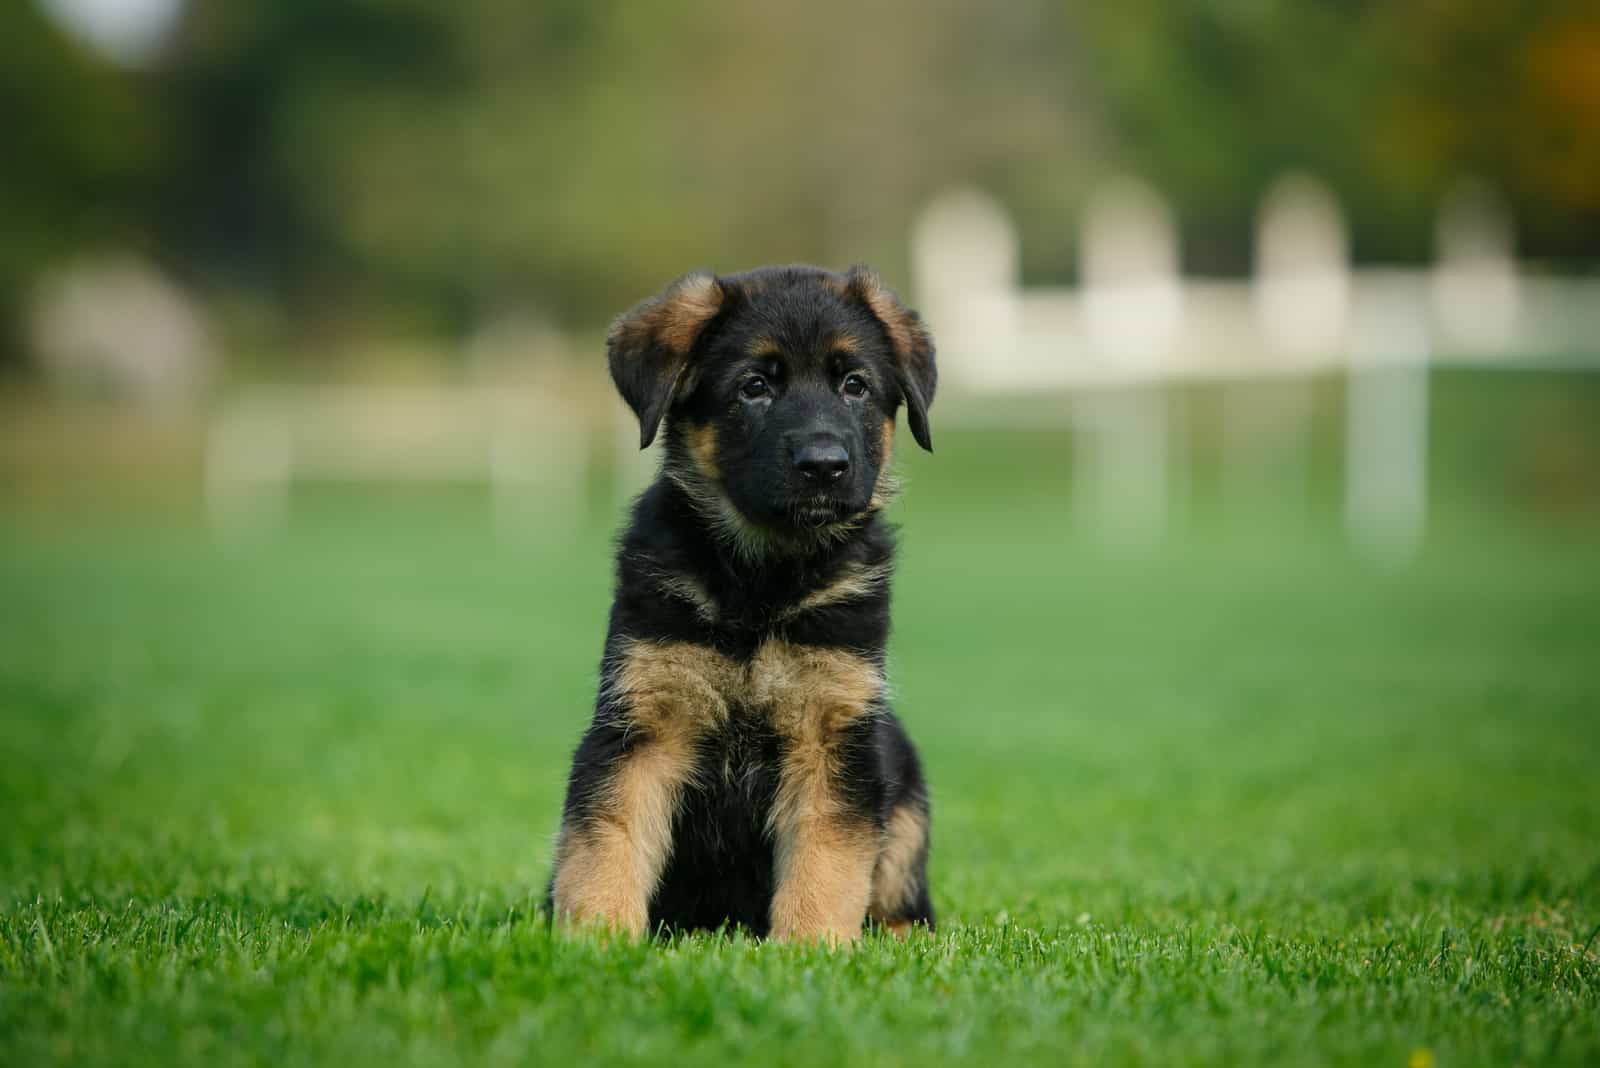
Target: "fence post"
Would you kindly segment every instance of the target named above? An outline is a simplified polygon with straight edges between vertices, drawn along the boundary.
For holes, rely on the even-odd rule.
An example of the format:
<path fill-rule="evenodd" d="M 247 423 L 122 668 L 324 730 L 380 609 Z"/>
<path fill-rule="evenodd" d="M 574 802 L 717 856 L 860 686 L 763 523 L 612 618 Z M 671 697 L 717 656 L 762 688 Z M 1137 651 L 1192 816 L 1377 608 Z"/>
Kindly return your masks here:
<path fill-rule="evenodd" d="M 1345 515 L 1347 531 L 1357 546 L 1383 564 L 1398 566 L 1409 562 L 1420 548 L 1426 517 L 1430 345 L 1425 297 L 1418 282 L 1397 272 L 1369 272 L 1355 303 L 1346 396 L 1345 451 Z"/>
<path fill-rule="evenodd" d="M 1430 276 L 1430 296 L 1443 339 L 1452 350 L 1488 356 L 1505 356 L 1516 335 L 1522 297 L 1514 256 L 1514 234 L 1507 210 L 1489 187 L 1478 181 L 1463 180 L 1443 199 L 1436 225 L 1436 262 Z"/>
<path fill-rule="evenodd" d="M 941 374 L 955 384 L 979 387 L 999 377 L 1005 365 L 1017 359 L 1021 350 L 1020 321 L 1019 248 L 1016 231 L 1005 208 L 988 195 L 969 189 L 945 193 L 926 205 L 914 225 L 910 236 L 914 301 L 928 321 L 938 344 Z"/>
<path fill-rule="evenodd" d="M 247 398 L 225 404 L 213 417 L 208 429 L 204 460 L 205 505 L 210 526 L 221 539 L 236 542 L 258 540 L 278 527 L 284 519 L 293 463 L 293 440 L 268 406 L 258 400 Z"/>
<path fill-rule="evenodd" d="M 1168 206 L 1154 190 L 1134 178 L 1117 178 L 1094 192 L 1087 207 L 1081 245 L 1082 306 L 1085 335 L 1093 358 L 1108 365 L 1115 385 L 1075 399 L 1074 492 L 1082 519 L 1109 545 L 1146 549 L 1161 539 L 1168 518 L 1174 433 L 1161 376 L 1183 324 L 1176 227 Z"/>
<path fill-rule="evenodd" d="M 1251 298 L 1254 315 L 1270 360 L 1283 374 L 1264 381 L 1232 381 L 1224 388 L 1221 485 L 1224 502 L 1233 507 L 1284 509 L 1303 515 L 1308 495 L 1312 391 L 1303 376 L 1311 367 L 1341 355 L 1347 342 L 1351 282 L 1346 228 L 1336 200 L 1324 185 L 1307 175 L 1291 174 L 1279 178 L 1264 196 L 1257 218 Z"/>
<path fill-rule="evenodd" d="M 581 424 L 547 401 L 529 406 L 525 398 L 505 396 L 489 404 L 491 427 L 487 443 L 487 468 L 494 528 L 499 538 L 516 543 L 542 532 L 562 537 L 581 529 L 586 518 L 588 443 Z"/>

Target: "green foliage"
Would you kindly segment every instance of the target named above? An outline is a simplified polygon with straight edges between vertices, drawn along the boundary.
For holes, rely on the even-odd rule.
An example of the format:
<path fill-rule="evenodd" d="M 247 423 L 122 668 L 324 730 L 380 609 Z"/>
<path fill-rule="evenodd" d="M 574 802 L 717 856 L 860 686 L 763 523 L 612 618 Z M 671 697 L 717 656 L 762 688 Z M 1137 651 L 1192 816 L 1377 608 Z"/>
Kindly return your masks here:
<path fill-rule="evenodd" d="M 0 170 L 0 366 L 16 352 L 15 322 L 24 290 L 38 272 L 82 245 L 111 241 L 142 245 L 152 236 L 130 209 L 148 190 L 148 177 L 160 154 L 159 127 L 148 100 L 133 90 L 133 79 L 111 72 L 64 37 L 31 2 L 7 4 L 0 11 L 0 129 L 5 130 Z"/>
<path fill-rule="evenodd" d="M 287 313 L 299 341 L 400 332 L 462 334 L 502 309 L 532 306 L 567 324 L 594 325 L 692 266 L 736 270 L 774 261 L 873 262 L 904 285 L 907 227 L 931 194 L 970 183 L 996 192 L 1018 217 L 1028 277 L 1056 281 L 1074 273 L 1073 233 L 1085 190 L 1105 170 L 1142 172 L 1178 202 L 1191 268 L 1236 272 L 1249 268 L 1252 216 L 1269 181 L 1288 167 L 1325 177 L 1350 209 L 1356 251 L 1363 259 L 1426 259 L 1440 192 L 1465 171 L 1487 177 L 1510 196 L 1527 254 L 1592 260 L 1600 237 L 1596 186 L 1599 24 L 1582 0 L 1444 5 L 1138 1 L 1114 4 L 821 3 L 784 5 L 466 2 L 440 5 L 412 0 L 191 0 L 173 48 L 154 71 L 118 74 L 70 43 L 26 0 L 0 16 L 0 94 L 9 131 L 0 296 L 12 303 L 25 280 L 71 249 L 132 242 L 216 293 L 266 294 Z"/>
<path fill-rule="evenodd" d="M 1087 42 L 1085 59 L 1103 95 L 1121 161 L 1147 175 L 1176 199 L 1185 224 L 1186 254 L 1194 269 L 1235 273 L 1248 270 L 1253 215 L 1269 183 L 1287 169 L 1307 171 L 1330 183 L 1348 210 L 1358 260 L 1425 261 L 1433 254 L 1433 223 L 1439 200 L 1463 175 L 1488 180 L 1509 197 L 1527 254 L 1592 259 L 1600 236 L 1600 200 L 1587 176 L 1600 158 L 1599 83 L 1591 75 L 1600 56 L 1600 21 L 1582 0 L 1452 4 L 1198 3 L 1141 0 L 1133 3 L 1072 5 Z"/>

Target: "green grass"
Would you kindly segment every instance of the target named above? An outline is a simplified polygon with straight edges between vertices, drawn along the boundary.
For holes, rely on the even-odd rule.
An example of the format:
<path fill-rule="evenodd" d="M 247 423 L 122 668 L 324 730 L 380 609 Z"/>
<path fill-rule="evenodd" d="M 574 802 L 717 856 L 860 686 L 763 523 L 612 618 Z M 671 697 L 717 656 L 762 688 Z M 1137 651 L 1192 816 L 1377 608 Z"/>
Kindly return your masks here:
<path fill-rule="evenodd" d="M 1591 527 L 1461 522 L 1439 532 L 1414 568 L 1389 575 L 1352 560 L 1323 524 L 1275 533 L 1192 526 L 1181 543 L 1149 560 L 1106 559 L 1075 539 L 1059 464 L 1039 461 L 1040 437 L 945 434 L 937 459 L 912 463 L 893 650 L 898 705 L 924 752 L 935 794 L 933 879 L 943 927 L 936 937 L 825 952 L 702 936 L 665 945 L 605 945 L 552 935 L 537 915 L 567 759 L 588 712 L 609 584 L 604 536 L 519 549 L 494 544 L 470 501 L 437 504 L 311 499 L 286 539 L 256 549 L 217 549 L 179 522 L 100 518 L 68 530 L 14 515 L 0 533 L 0 1064 L 428 1064 L 610 1061 L 898 1064 L 1108 1063 L 1591 1064 L 1600 1059 L 1600 558 Z"/>

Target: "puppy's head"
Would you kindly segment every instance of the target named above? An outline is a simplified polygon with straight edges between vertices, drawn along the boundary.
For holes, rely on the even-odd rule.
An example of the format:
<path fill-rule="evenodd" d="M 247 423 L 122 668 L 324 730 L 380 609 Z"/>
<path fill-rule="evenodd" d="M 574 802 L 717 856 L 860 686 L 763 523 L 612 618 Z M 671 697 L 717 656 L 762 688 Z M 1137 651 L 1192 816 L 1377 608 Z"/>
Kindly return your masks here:
<path fill-rule="evenodd" d="M 698 504 L 749 538 L 799 539 L 845 527 L 881 503 L 898 409 L 905 404 L 911 433 L 923 448 L 932 450 L 927 412 L 937 384 L 933 345 L 917 314 L 904 306 L 868 269 L 858 267 L 843 275 L 807 267 L 761 269 L 734 277 L 690 274 L 616 320 L 607 339 L 611 374 L 621 394 L 640 419 L 642 447 L 650 443 L 666 419 L 666 470 Z"/>

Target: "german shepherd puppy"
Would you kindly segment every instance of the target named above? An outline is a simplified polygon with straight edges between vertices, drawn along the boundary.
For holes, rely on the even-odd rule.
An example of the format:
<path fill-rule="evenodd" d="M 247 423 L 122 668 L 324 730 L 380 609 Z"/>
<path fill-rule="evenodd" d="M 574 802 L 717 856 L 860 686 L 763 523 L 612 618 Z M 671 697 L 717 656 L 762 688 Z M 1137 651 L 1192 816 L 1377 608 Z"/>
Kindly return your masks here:
<path fill-rule="evenodd" d="M 665 423 L 661 473 L 636 502 L 617 556 L 615 590 L 594 716 L 573 758 L 548 901 L 559 921 L 598 923 L 628 934 L 737 926 L 780 940 L 854 940 L 868 920 L 898 933 L 934 922 L 926 877 L 930 804 L 916 752 L 886 701 L 884 668 L 894 544 L 881 512 L 893 490 L 890 458 L 900 406 L 919 445 L 932 451 L 927 412 L 937 383 L 933 346 L 921 320 L 863 267 L 841 275 L 812 267 L 782 267 L 725 277 L 692 273 L 615 320 L 607 340 L 615 387 L 639 418 L 643 448 Z"/>

